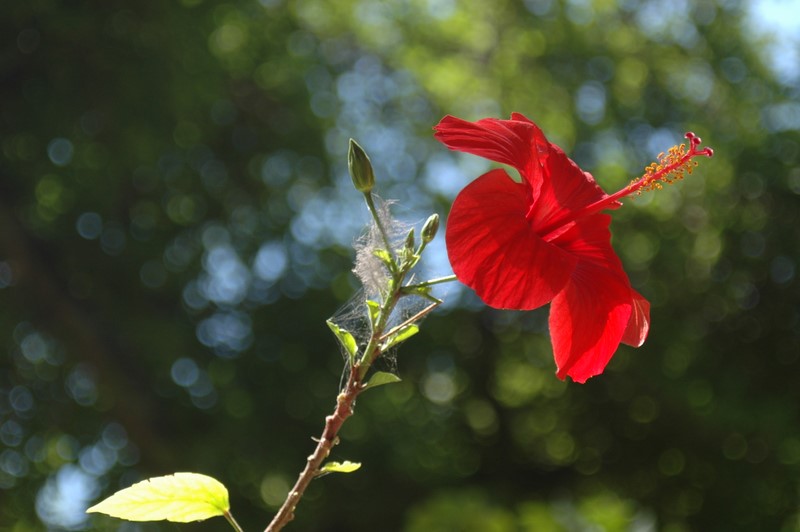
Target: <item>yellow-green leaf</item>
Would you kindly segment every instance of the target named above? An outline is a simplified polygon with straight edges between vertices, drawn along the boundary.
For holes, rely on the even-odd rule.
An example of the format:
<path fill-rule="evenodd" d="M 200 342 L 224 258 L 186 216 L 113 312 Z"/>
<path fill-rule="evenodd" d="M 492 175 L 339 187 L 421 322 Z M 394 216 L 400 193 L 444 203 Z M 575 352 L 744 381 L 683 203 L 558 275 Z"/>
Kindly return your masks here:
<path fill-rule="evenodd" d="M 369 381 L 364 387 L 364 390 L 387 384 L 399 382 L 402 380 L 396 375 L 391 373 L 378 371 L 372 377 Z"/>
<path fill-rule="evenodd" d="M 375 324 L 377 324 L 381 309 L 381 305 L 376 301 L 371 300 L 367 300 L 366 303 L 369 313 L 371 322 L 374 328 Z"/>
<path fill-rule="evenodd" d="M 345 461 L 343 462 L 331 462 L 327 463 L 320 468 L 320 473 L 329 473 L 333 472 L 344 473 L 350 473 L 358 470 L 362 464 L 349 461 Z"/>
<path fill-rule="evenodd" d="M 419 332 L 419 326 L 415 324 L 410 324 L 401 328 L 387 339 L 382 346 L 382 350 L 387 350 L 406 340 Z"/>
<path fill-rule="evenodd" d="M 351 365 L 354 363 L 355 357 L 358 351 L 358 348 L 356 340 L 350 332 L 340 327 L 329 319 L 326 322 L 331 331 L 332 331 L 346 351 Z"/>
<path fill-rule="evenodd" d="M 387 250 L 381 249 L 377 249 L 373 251 L 373 255 L 380 259 L 387 267 L 391 272 L 396 271 L 395 261 L 392 255 Z"/>
<path fill-rule="evenodd" d="M 230 508 L 228 492 L 224 485 L 212 477 L 194 473 L 176 473 L 171 475 L 147 479 L 115 493 L 106 499 L 88 509 L 87 513 L 96 512 L 131 521 L 149 521 L 166 520 L 174 522 L 186 522 L 199 521 L 212 517 L 225 515 Z"/>

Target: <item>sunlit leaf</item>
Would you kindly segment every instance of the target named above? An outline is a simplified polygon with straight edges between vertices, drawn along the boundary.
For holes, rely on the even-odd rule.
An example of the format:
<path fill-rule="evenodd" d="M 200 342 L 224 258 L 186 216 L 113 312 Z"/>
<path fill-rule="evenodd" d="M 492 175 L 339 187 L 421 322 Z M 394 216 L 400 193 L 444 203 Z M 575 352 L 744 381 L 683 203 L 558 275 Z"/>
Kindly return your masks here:
<path fill-rule="evenodd" d="M 407 271 L 411 269 L 420 261 L 421 255 L 415 253 L 413 250 L 404 249 L 399 253 L 402 258 L 402 265 L 404 270 Z"/>
<path fill-rule="evenodd" d="M 331 462 L 327 463 L 320 468 L 320 473 L 330 473 L 334 472 L 341 473 L 350 473 L 358 470 L 362 465 L 359 463 L 348 461 L 343 462 Z"/>
<path fill-rule="evenodd" d="M 385 372 L 376 372 L 371 378 L 368 383 L 364 386 L 364 390 L 387 384 L 396 383 L 402 380 L 396 375 L 391 373 Z"/>
<path fill-rule="evenodd" d="M 328 326 L 338 339 L 341 344 L 345 349 L 349 358 L 350 364 L 353 365 L 358 348 L 356 341 L 352 334 L 348 331 L 342 328 L 341 328 L 330 320 L 325 321 Z"/>
<path fill-rule="evenodd" d="M 383 351 L 389 349 L 406 340 L 416 334 L 419 330 L 419 326 L 415 324 L 409 324 L 399 329 L 386 340 L 382 347 Z"/>
<path fill-rule="evenodd" d="M 432 291 L 432 286 L 409 286 L 403 287 L 403 294 L 415 295 L 436 301 L 440 301 L 430 295 Z"/>
<path fill-rule="evenodd" d="M 174 522 L 188 522 L 204 520 L 211 517 L 225 515 L 230 508 L 228 492 L 224 485 L 212 477 L 194 473 L 175 473 L 175 474 L 147 479 L 117 492 L 106 499 L 88 509 L 87 513 L 100 513 L 131 521 L 149 521 L 166 520 Z"/>
<path fill-rule="evenodd" d="M 377 249 L 373 251 L 373 254 L 383 262 L 391 272 L 396 272 L 396 266 L 395 261 L 391 254 L 387 250 L 381 249 Z"/>
<path fill-rule="evenodd" d="M 371 322 L 374 326 L 377 322 L 380 313 L 381 305 L 376 301 L 371 300 L 367 300 L 366 303 L 369 313 Z"/>

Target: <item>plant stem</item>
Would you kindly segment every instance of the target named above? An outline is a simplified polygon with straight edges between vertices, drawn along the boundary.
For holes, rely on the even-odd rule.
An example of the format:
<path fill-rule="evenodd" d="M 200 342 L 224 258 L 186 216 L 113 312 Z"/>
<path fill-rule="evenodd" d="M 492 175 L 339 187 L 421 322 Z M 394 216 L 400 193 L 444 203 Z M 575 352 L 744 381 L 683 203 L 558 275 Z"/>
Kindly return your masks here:
<path fill-rule="evenodd" d="M 408 291 L 413 290 L 417 288 L 421 288 L 458 280 L 455 274 L 438 278 L 437 278 L 411 285 L 404 286 L 404 291 Z"/>
<path fill-rule="evenodd" d="M 433 303 L 422 310 L 396 326 L 378 338 L 379 341 L 382 341 L 399 331 L 404 327 L 420 320 L 437 307 L 442 301 L 434 301 Z"/>
<path fill-rule="evenodd" d="M 237 532 L 243 532 L 243 530 L 234 518 L 232 514 L 228 511 L 227 511 L 223 514 L 225 518 L 234 529 Z"/>
<path fill-rule="evenodd" d="M 336 407 L 333 413 L 325 418 L 325 425 L 314 452 L 308 457 L 305 466 L 281 507 L 264 532 L 278 532 L 288 523 L 294 519 L 294 511 L 311 481 L 318 476 L 324 460 L 328 457 L 332 449 L 338 442 L 338 432 L 343 424 L 353 413 L 353 408 L 356 398 L 365 388 L 364 381 L 371 366 L 382 353 L 381 343 L 389 336 L 400 330 L 404 326 L 419 320 L 442 302 L 428 294 L 422 294 L 434 303 L 392 329 L 389 333 L 384 333 L 397 302 L 403 297 L 412 293 L 409 289 L 422 288 L 436 284 L 455 280 L 455 276 L 445 277 L 412 285 L 402 286 L 407 274 L 412 265 L 405 263 L 398 266 L 392 253 L 389 239 L 370 193 L 364 193 L 366 202 L 380 232 L 388 253 L 392 254 L 392 264 L 388 266 L 391 276 L 388 282 L 388 289 L 372 327 L 371 336 L 361 358 L 356 360 L 349 369 L 348 380 L 342 392 L 338 395 Z"/>
<path fill-rule="evenodd" d="M 378 228 L 384 243 L 386 251 L 393 256 L 392 247 L 382 221 L 374 203 L 373 197 L 371 193 L 367 192 L 364 195 L 368 208 Z"/>
<path fill-rule="evenodd" d="M 264 532 L 278 532 L 288 523 L 294 519 L 294 510 L 311 481 L 316 477 L 324 460 L 328 457 L 332 448 L 338 441 L 338 432 L 344 422 L 353 412 L 352 408 L 356 398 L 363 389 L 358 372 L 358 367 L 354 365 L 351 369 L 345 389 L 339 394 L 334 412 L 325 418 L 325 426 L 314 451 L 308 458 L 304 468 L 280 509 Z"/>
<path fill-rule="evenodd" d="M 329 455 L 332 448 L 338 441 L 338 432 L 346 419 L 352 415 L 356 397 L 364 390 L 363 380 L 372 363 L 381 355 L 380 340 L 389 318 L 401 295 L 401 287 L 405 272 L 400 272 L 390 282 L 390 293 L 383 302 L 369 342 L 360 361 L 350 368 L 347 382 L 343 391 L 339 394 L 334 412 L 325 419 L 325 426 L 314 451 L 308 458 L 304 468 L 280 509 L 264 532 L 278 532 L 294 518 L 294 510 L 311 481 L 318 475 L 323 462 Z"/>

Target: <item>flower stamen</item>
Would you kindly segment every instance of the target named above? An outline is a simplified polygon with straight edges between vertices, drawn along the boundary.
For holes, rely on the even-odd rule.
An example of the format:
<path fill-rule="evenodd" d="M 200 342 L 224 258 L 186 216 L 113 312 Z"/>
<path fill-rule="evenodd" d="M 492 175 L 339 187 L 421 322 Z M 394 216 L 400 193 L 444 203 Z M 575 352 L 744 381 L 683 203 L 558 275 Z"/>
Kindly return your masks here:
<path fill-rule="evenodd" d="M 693 158 L 699 156 L 713 157 L 713 149 L 706 147 L 702 149 L 697 149 L 702 140 L 690 131 L 684 135 L 689 141 L 689 150 L 685 144 L 676 145 L 669 149 L 667 153 L 662 152 L 658 155 L 657 160 L 646 167 L 644 175 L 630 183 L 624 195 L 633 193 L 640 194 L 644 191 L 657 190 L 662 189 L 664 184 L 671 184 L 684 178 L 686 174 L 692 174 L 693 170 L 699 163 Z"/>
<path fill-rule="evenodd" d="M 614 205 L 617 200 L 632 194 L 641 194 L 642 191 L 663 189 L 663 183 L 670 184 L 683 179 L 686 174 L 691 174 L 693 170 L 698 164 L 693 158 L 700 156 L 713 157 L 713 149 L 709 147 L 698 149 L 701 139 L 692 132 L 688 132 L 684 135 L 689 141 L 688 151 L 685 144 L 674 146 L 665 153 L 661 153 L 657 156 L 658 161 L 646 166 L 644 175 L 634 180 L 626 187 L 614 193 L 558 219 L 540 229 L 539 233 L 541 237 L 548 241 L 555 235 L 560 234 L 569 223 L 584 217 L 597 213 Z"/>

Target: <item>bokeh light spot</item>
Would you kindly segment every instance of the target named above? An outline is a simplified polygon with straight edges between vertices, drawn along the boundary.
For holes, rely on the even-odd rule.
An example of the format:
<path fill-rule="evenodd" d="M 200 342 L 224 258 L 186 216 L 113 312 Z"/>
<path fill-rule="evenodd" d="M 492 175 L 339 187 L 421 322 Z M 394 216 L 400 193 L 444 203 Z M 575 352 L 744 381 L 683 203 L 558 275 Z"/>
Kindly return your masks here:
<path fill-rule="evenodd" d="M 199 369 L 195 361 L 189 358 L 180 358 L 173 363 L 170 373 L 171 377 L 176 384 L 183 387 L 188 387 L 193 385 L 197 380 L 199 376 Z"/>
<path fill-rule="evenodd" d="M 63 167 L 68 165 L 72 161 L 74 150 L 72 142 L 64 138 L 54 138 L 48 145 L 47 150 L 48 156 L 53 164 Z"/>
<path fill-rule="evenodd" d="M 672 448 L 662 452 L 658 460 L 658 468 L 661 473 L 666 476 L 675 476 L 680 474 L 684 469 L 686 462 L 684 454 L 680 450 Z"/>
<path fill-rule="evenodd" d="M 84 239 L 91 240 L 99 238 L 103 230 L 103 224 L 102 219 L 98 213 L 94 212 L 83 212 L 78 218 L 76 224 L 76 229 L 79 235 Z"/>

